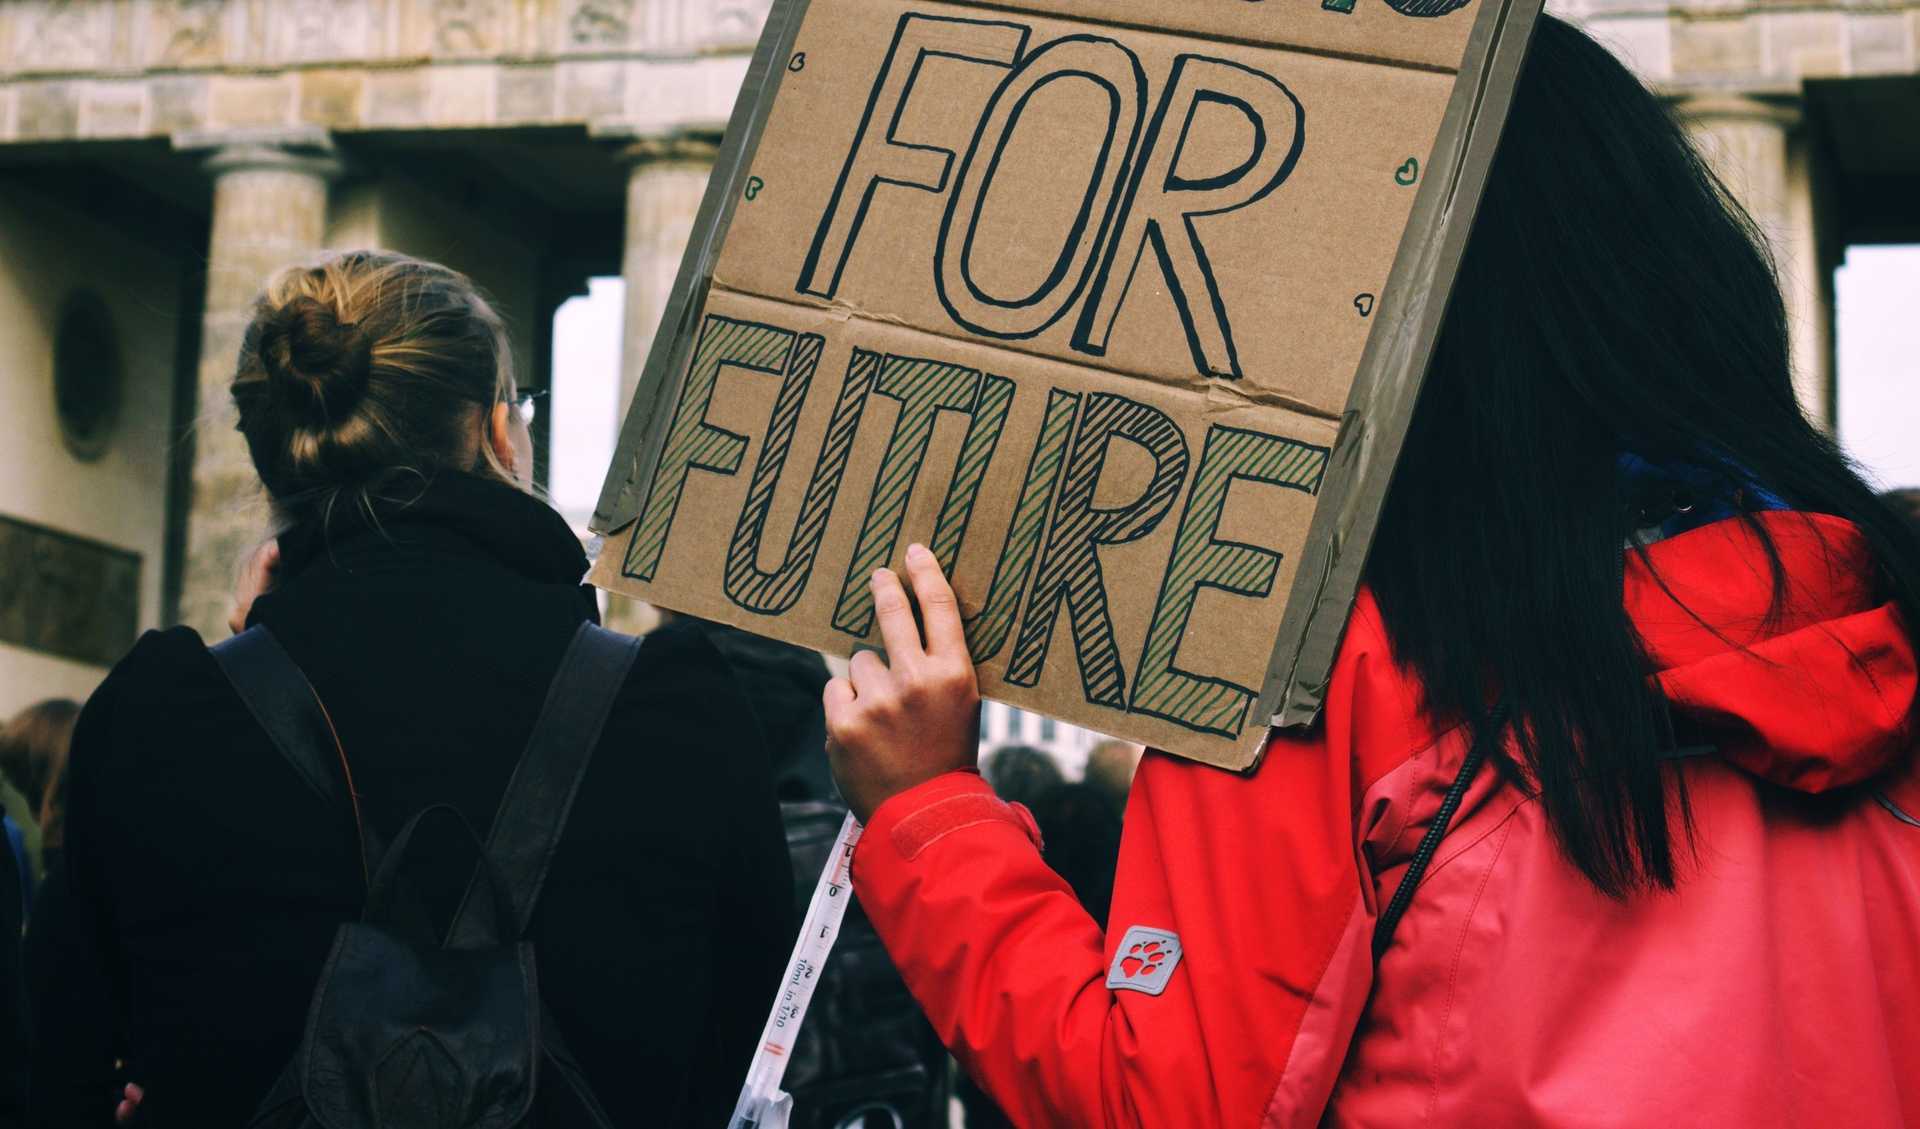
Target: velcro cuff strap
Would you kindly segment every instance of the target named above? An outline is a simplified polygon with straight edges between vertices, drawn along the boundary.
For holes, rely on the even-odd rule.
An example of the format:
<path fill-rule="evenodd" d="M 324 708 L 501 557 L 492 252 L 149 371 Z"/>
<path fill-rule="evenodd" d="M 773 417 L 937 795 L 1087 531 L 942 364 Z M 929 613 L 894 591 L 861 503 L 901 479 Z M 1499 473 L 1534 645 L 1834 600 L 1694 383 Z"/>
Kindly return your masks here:
<path fill-rule="evenodd" d="M 974 791 L 967 791 L 937 800 L 901 819 L 891 831 L 891 841 L 903 859 L 912 861 L 939 840 L 960 830 L 985 824 L 1002 823 L 1013 826 L 1028 838 L 1037 848 L 1043 845 L 1036 820 L 1024 804 L 1010 804 L 989 793 Z"/>

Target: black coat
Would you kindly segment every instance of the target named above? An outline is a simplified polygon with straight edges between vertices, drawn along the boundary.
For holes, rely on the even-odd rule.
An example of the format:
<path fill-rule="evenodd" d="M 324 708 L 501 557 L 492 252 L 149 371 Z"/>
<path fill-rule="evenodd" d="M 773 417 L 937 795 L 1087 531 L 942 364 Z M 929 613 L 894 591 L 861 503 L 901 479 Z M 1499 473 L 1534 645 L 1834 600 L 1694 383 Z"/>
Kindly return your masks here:
<path fill-rule="evenodd" d="M 22 967 L 22 921 L 23 899 L 18 863 L 6 834 L 0 830 L 0 1129 L 11 1129 L 24 1124 L 26 1092 L 26 1001 Z"/>
<path fill-rule="evenodd" d="M 37 1018 L 36 1126 L 101 1125 L 111 1110 L 110 1054 L 123 1049 L 155 1125 L 201 1129 L 240 1125 L 295 1049 L 314 983 L 337 924 L 357 916 L 365 890 L 350 820 L 310 794 L 251 719 L 192 630 L 148 633 L 89 701 L 74 735 L 67 847 L 72 927 L 64 948 L 72 977 L 104 968 L 125 1008 L 125 1043 L 109 1048 L 95 1017 L 50 1012 Z M 721 1125 L 732 1105 L 791 944 L 788 863 L 766 754 L 753 711 L 728 665 L 695 625 L 650 636 L 617 703 L 566 828 L 532 928 L 542 993 L 599 1096 L 622 1126 Z M 253 609 L 305 671 L 334 721 L 367 820 L 389 840 L 411 814 L 434 802 L 453 802 L 478 829 L 487 827 L 571 634 L 595 609 L 577 542 L 558 516 L 534 499 L 479 477 L 443 475 L 419 501 L 367 521 L 341 510 L 323 537 L 311 527 L 284 535 L 281 581 Z M 446 919 L 472 859 L 449 836 L 415 876 Z"/>

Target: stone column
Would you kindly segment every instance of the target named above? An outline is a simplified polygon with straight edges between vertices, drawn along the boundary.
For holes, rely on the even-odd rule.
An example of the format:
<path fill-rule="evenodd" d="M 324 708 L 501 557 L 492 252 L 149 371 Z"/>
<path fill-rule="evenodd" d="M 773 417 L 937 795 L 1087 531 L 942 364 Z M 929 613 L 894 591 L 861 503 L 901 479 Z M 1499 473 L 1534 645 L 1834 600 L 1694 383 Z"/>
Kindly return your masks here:
<path fill-rule="evenodd" d="M 622 271 L 625 289 L 619 417 L 611 423 L 617 430 L 628 411 L 674 285 L 717 153 L 717 142 L 709 137 L 682 135 L 639 138 L 626 146 L 620 156 L 630 165 Z M 616 594 L 608 594 L 605 618 L 608 627 L 634 634 L 644 634 L 660 624 L 660 614 L 646 603 Z"/>
<path fill-rule="evenodd" d="M 626 147 L 621 156 L 630 163 L 622 273 L 625 286 L 621 393 L 619 401 L 622 418 L 631 402 L 673 287 L 717 153 L 717 143 L 707 137 L 683 136 L 639 139 Z"/>
<path fill-rule="evenodd" d="M 1700 150 L 1766 235 L 1776 263 L 1790 324 L 1795 387 L 1808 418 L 1828 431 L 1834 426 L 1834 347 L 1833 272 L 1836 251 L 1823 236 L 1820 164 L 1817 151 L 1808 145 L 1797 106 L 1739 95 L 1714 94 L 1688 97 L 1679 107 Z"/>
<path fill-rule="evenodd" d="M 180 603 L 180 619 L 213 641 L 222 637 L 240 561 L 268 531 L 268 514 L 263 490 L 237 426 L 229 389 L 252 302 L 269 276 L 278 268 L 313 257 L 322 245 L 330 182 L 341 170 L 324 135 L 285 142 L 253 139 L 222 145 L 218 139 L 176 141 L 177 147 L 211 149 L 203 164 L 213 183 L 213 206 L 199 367 L 185 574 Z"/>

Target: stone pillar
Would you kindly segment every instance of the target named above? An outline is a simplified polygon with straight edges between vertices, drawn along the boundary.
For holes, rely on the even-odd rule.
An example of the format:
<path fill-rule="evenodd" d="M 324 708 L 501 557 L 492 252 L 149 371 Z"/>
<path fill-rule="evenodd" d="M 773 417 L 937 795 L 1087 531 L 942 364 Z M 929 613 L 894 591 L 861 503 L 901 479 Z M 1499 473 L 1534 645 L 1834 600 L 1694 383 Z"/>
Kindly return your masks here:
<path fill-rule="evenodd" d="M 717 142 L 701 137 L 644 138 L 628 145 L 621 156 L 630 163 L 622 270 L 625 292 L 620 410 L 623 419 L 645 366 L 659 322 L 664 313 L 717 153 Z"/>
<path fill-rule="evenodd" d="M 677 135 L 639 139 L 626 146 L 620 156 L 630 164 L 622 270 L 625 291 L 619 417 L 612 424 L 617 430 L 628 411 L 674 285 L 719 147 L 714 139 L 699 136 Z M 605 618 L 608 627 L 634 634 L 645 634 L 660 624 L 660 613 L 645 603 L 616 594 L 608 594 Z"/>
<path fill-rule="evenodd" d="M 1834 425 L 1834 270 L 1837 250 L 1825 237 L 1822 165 L 1818 148 L 1809 144 L 1797 106 L 1738 95 L 1713 94 L 1688 97 L 1679 107 L 1701 152 L 1756 221 L 1771 246 L 1789 318 L 1795 387 L 1804 410 L 1817 426 L 1830 431 Z"/>
<path fill-rule="evenodd" d="M 297 144 L 255 140 L 223 145 L 216 139 L 177 142 L 180 147 L 212 149 L 203 166 L 213 181 L 213 205 L 199 368 L 185 574 L 180 603 L 180 619 L 212 641 L 222 638 L 240 559 L 268 532 L 265 496 L 237 425 L 229 389 L 252 302 L 269 276 L 280 267 L 311 258 L 322 245 L 330 182 L 341 170 L 325 137 L 302 137 Z"/>

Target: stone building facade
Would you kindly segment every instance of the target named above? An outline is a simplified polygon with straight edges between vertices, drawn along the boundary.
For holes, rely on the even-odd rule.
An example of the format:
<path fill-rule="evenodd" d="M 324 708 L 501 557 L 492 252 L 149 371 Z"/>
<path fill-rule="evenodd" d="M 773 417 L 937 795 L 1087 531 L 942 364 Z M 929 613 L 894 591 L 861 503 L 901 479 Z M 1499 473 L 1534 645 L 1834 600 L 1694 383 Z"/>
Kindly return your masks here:
<path fill-rule="evenodd" d="M 1793 323 L 1796 377 L 1807 412 L 1825 426 L 1834 420 L 1834 273 L 1850 244 L 1920 242 L 1920 4 L 1907 0 L 1887 2 L 1800 3 L 1795 0 L 1686 0 L 1670 5 L 1631 0 L 1566 0 L 1549 6 L 1582 24 L 1617 51 L 1649 82 L 1676 100 L 1703 150 L 1770 239 Z"/>
<path fill-rule="evenodd" d="M 525 384 L 546 384 L 553 311 L 594 276 L 620 274 L 627 283 L 624 359 L 629 389 L 641 366 L 768 0 L 0 0 L 0 403 L 13 438 L 0 452 L 0 715 L 47 693 L 84 694 L 136 628 L 181 621 L 211 632 L 221 624 L 236 559 L 264 532 L 264 513 L 224 391 L 249 299 L 271 268 L 325 249 L 376 244 L 439 259 L 468 272 L 494 295 L 515 330 Z M 1799 378 L 1809 413 L 1829 421 L 1833 403 L 1833 269 L 1850 243 L 1920 240 L 1920 2 L 1900 0 L 1830 4 L 1797 0 L 1563 0 L 1560 13 L 1584 22 L 1681 106 L 1712 158 L 1773 239 L 1794 315 Z M 71 385 L 92 370 L 73 341 L 104 337 L 118 365 L 108 386 Z M 108 398 L 103 442 L 64 409 Z M 88 334 L 82 308 L 111 330 Z"/>

